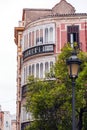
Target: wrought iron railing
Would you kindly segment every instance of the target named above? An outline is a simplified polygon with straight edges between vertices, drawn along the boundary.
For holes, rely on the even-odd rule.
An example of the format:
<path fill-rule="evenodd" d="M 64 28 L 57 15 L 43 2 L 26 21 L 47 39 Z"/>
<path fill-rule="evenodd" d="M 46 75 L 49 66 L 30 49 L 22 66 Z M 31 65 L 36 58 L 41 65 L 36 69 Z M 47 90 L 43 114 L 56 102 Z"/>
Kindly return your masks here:
<path fill-rule="evenodd" d="M 40 44 L 42 45 L 35 46 L 24 51 L 23 54 L 23 60 L 24 60 L 29 57 L 35 55 L 45 53 L 49 53 L 54 52 L 54 44 Z"/>

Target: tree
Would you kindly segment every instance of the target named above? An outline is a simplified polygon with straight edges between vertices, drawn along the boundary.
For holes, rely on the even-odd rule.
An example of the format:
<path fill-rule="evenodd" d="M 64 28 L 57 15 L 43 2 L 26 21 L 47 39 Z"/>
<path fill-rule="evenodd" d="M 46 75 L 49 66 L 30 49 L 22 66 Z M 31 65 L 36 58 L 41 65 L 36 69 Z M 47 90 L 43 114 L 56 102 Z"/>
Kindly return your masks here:
<path fill-rule="evenodd" d="M 61 51 L 61 54 L 58 55 L 58 59 L 55 64 L 52 72 L 47 75 L 48 77 L 42 81 L 43 80 L 33 78 L 33 76 L 31 77 L 29 77 L 28 84 L 28 91 L 26 99 L 26 110 L 32 113 L 33 119 L 33 121 L 28 128 L 25 129 L 28 130 L 34 130 L 32 129 L 39 130 L 70 130 L 72 125 L 71 126 L 72 120 L 72 85 L 71 81 L 68 76 L 68 73 L 66 64 L 66 60 L 71 54 L 72 50 L 71 46 L 67 44 Z M 83 113 L 86 111 L 87 107 L 87 100 L 86 96 L 87 90 L 87 54 L 80 51 L 79 50 L 78 57 L 83 60 L 82 61 L 80 72 L 78 77 L 76 81 L 76 90 L 75 94 L 76 98 L 76 112 L 77 126 L 78 130 L 81 130 L 82 124 L 80 127 L 80 123 L 82 123 L 81 119 L 84 120 L 83 125 L 83 130 L 86 130 L 87 126 L 87 119 L 85 119 L 87 116 L 83 116 Z M 54 76 L 56 78 L 53 78 L 53 74 Z M 51 73 L 53 72 L 54 70 L 54 73 Z"/>

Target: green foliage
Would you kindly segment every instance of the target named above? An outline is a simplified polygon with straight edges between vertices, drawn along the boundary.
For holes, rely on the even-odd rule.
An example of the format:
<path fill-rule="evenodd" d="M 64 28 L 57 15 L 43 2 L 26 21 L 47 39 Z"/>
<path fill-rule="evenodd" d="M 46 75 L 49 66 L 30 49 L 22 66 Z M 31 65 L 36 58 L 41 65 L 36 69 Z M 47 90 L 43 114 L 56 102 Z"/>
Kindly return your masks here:
<path fill-rule="evenodd" d="M 70 57 L 71 55 L 72 49 L 68 44 L 60 51 L 62 51 L 61 54 L 58 55 L 58 59 L 55 64 L 52 71 L 48 74 L 47 75 L 47 79 L 42 80 L 34 78 L 33 76 L 29 77 L 28 82 L 28 91 L 26 99 L 26 109 L 27 111 L 32 113 L 33 121 L 26 129 L 27 130 L 67 130 L 71 130 L 72 116 L 72 85 L 71 81 L 68 76 L 68 72 L 66 64 L 66 59 Z M 75 93 L 76 99 L 76 112 L 77 122 L 78 120 L 80 111 L 80 107 L 81 108 L 87 107 L 87 98 L 84 98 L 86 93 L 87 87 L 87 54 L 79 51 L 78 56 L 82 61 L 82 62 L 79 75 L 76 81 Z M 86 126 L 84 125 L 84 130 L 85 130 Z M 84 124 L 85 124 L 85 120 L 84 119 Z M 86 117 L 83 118 L 85 119 Z"/>
<path fill-rule="evenodd" d="M 84 125 L 83 130 L 87 130 L 87 113 L 86 111 L 83 115 L 83 127 Z"/>
<path fill-rule="evenodd" d="M 71 56 L 72 48 L 71 49 L 70 44 L 66 44 L 66 45 L 63 49 L 62 47 L 62 51 L 61 49 L 62 53 L 58 55 L 58 58 L 56 62 L 54 67 L 55 73 L 55 77 L 61 81 L 62 83 L 66 81 L 66 78 L 69 78 L 67 77 L 68 73 L 66 63 L 66 59 L 70 57 Z"/>

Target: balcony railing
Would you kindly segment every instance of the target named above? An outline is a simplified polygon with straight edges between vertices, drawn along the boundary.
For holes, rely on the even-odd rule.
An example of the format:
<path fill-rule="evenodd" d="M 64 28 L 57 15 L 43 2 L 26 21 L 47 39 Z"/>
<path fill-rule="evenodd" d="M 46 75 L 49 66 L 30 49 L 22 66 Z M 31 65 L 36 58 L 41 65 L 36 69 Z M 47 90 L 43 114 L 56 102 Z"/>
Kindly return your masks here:
<path fill-rule="evenodd" d="M 23 52 L 23 60 L 31 56 L 44 53 L 49 53 L 54 52 L 54 44 L 43 44 L 36 46 L 28 49 Z"/>

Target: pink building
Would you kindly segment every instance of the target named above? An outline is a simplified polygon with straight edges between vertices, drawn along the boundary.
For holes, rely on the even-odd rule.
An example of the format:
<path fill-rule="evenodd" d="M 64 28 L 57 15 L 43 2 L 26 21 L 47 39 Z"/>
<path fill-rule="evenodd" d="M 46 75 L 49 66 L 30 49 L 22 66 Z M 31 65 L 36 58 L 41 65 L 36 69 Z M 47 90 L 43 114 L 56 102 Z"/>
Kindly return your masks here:
<path fill-rule="evenodd" d="M 32 120 L 32 118 L 31 113 L 27 113 L 24 107 L 25 101 L 25 95 L 27 90 L 26 86 L 26 82 L 27 76 L 32 75 L 34 75 L 34 77 L 43 78 L 45 77 L 45 73 L 49 71 L 50 71 L 50 67 L 56 62 L 57 55 L 61 52 L 61 48 L 68 42 L 70 43 L 73 48 L 73 42 L 77 42 L 79 48 L 86 52 L 87 50 L 87 14 L 85 13 L 75 13 L 75 8 L 69 3 L 65 0 L 60 0 L 60 2 L 55 5 L 54 5 L 52 9 L 23 9 L 22 19 L 19 23 L 19 26 L 14 29 L 15 42 L 17 46 L 17 112 L 17 130 L 24 130 L 25 126 L 29 124 Z"/>
<path fill-rule="evenodd" d="M 0 114 L 0 130 L 4 130 L 4 112 L 1 111 Z"/>

